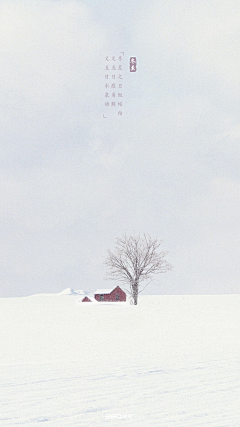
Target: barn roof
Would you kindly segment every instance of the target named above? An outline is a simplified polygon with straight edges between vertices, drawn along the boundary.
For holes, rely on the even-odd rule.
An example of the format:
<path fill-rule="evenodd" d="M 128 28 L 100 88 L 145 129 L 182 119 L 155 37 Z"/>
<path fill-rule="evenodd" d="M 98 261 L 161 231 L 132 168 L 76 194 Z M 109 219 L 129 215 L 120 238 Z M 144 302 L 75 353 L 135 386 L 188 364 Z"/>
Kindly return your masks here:
<path fill-rule="evenodd" d="M 119 288 L 122 290 L 119 286 L 120 285 L 115 286 L 114 288 L 108 289 L 97 289 L 94 294 L 94 295 L 99 294 L 109 294 L 118 287 Z"/>
<path fill-rule="evenodd" d="M 115 288 L 110 288 L 112 289 L 97 289 L 95 292 L 95 294 L 108 294 L 112 292 Z"/>

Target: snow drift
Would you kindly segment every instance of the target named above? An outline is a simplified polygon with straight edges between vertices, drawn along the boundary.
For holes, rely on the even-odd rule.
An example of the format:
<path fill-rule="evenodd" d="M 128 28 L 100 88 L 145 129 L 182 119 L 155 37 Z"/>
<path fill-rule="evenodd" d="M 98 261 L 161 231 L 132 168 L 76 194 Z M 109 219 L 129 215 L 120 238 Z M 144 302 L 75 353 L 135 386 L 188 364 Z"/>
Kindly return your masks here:
<path fill-rule="evenodd" d="M 0 426 L 28 425 L 34 427 L 43 421 L 47 427 L 64 427 L 100 425 L 107 423 L 117 426 L 123 421 L 132 426 L 156 426 L 173 427 L 198 426 L 233 427 L 239 424 L 239 412 L 240 382 L 238 378 L 240 358 L 240 295 L 214 296 L 140 296 L 138 307 L 125 304 L 80 303 L 81 295 L 71 292 L 54 295 L 41 295 L 22 298 L 0 299 L 0 339 L 1 405 Z"/>

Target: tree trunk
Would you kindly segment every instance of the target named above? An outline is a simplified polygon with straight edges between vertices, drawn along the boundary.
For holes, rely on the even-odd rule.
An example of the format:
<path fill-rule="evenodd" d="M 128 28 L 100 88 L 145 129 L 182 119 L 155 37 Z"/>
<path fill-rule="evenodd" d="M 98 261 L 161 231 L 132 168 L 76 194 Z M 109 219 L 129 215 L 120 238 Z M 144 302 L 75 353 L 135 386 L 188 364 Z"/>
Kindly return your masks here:
<path fill-rule="evenodd" d="M 138 283 L 134 283 L 133 288 L 132 299 L 133 297 L 133 304 L 136 305 L 137 305 L 138 299 Z"/>

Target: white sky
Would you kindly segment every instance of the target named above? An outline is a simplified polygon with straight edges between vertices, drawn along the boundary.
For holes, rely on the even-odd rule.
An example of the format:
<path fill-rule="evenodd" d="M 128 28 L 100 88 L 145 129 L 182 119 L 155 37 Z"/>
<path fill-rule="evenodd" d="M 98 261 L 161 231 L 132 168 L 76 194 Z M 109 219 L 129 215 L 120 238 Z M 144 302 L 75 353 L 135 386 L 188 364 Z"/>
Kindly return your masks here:
<path fill-rule="evenodd" d="M 151 285 L 146 291 L 150 293 L 178 294 L 239 293 L 239 220 L 240 198 L 239 146 L 240 134 L 240 6 L 239 1 L 192 1 L 188 0 L 148 1 L 73 1 L 69 0 L 19 1 L 3 0 L 0 4 L 0 140 L 1 146 L 0 169 L 0 236 L 1 240 L 0 297 L 21 296 L 42 292 L 58 292 L 67 287 L 92 291 L 100 287 L 111 287 L 113 283 L 104 281 L 103 261 L 106 249 L 114 247 L 114 239 L 124 233 L 146 233 L 164 240 L 163 249 L 169 251 L 168 259 L 175 267 L 173 272 L 159 276 L 160 285 Z M 104 57 L 124 51 L 126 60 L 135 55 L 139 64 L 137 73 L 124 73 L 125 83 L 123 116 L 104 119 L 103 73 Z"/>

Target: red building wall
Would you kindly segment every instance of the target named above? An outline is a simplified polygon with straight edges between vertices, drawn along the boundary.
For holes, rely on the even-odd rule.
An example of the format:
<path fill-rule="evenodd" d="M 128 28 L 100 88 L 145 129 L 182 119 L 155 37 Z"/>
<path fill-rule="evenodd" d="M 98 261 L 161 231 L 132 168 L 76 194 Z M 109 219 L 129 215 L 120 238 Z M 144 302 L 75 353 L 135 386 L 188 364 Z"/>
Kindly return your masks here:
<path fill-rule="evenodd" d="M 116 301 L 126 301 L 126 293 L 118 286 L 109 294 L 103 294 L 103 300 L 100 299 L 100 294 L 95 294 L 95 299 L 100 302 L 103 301 L 111 302 Z"/>

